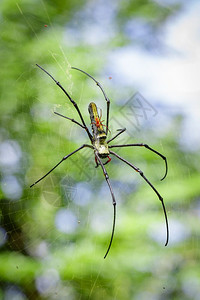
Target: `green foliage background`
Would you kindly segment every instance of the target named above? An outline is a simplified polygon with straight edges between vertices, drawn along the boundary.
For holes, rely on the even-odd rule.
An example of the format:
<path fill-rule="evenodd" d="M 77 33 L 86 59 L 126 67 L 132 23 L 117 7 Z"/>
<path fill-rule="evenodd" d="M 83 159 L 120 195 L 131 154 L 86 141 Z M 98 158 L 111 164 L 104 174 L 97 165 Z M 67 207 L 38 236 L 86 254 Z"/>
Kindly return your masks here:
<path fill-rule="evenodd" d="M 93 16 L 98 11 L 89 12 L 91 20 L 83 12 L 89 1 L 24 1 L 2 0 L 0 4 L 1 16 L 0 78 L 1 104 L 1 143 L 8 142 L 19 156 L 19 161 L 16 165 L 1 163 L 1 227 L 0 270 L 0 299 L 174 299 L 197 299 L 200 294 L 199 241 L 200 225 L 198 209 L 199 205 L 199 152 L 189 152 L 179 142 L 184 115 L 170 115 L 170 124 L 165 131 L 161 132 L 150 126 L 141 125 L 142 129 L 133 142 L 145 142 L 167 156 L 169 164 L 169 176 L 162 182 L 158 182 L 164 171 L 163 161 L 145 149 L 122 149 L 119 153 L 142 169 L 164 198 L 169 218 L 171 240 L 168 247 L 164 247 L 165 231 L 163 213 L 157 197 L 145 183 L 126 166 L 114 159 L 107 167 L 113 186 L 118 204 L 117 209 L 117 224 L 113 245 L 107 259 L 103 259 L 110 236 L 113 210 L 109 193 L 100 169 L 95 169 L 93 155 L 85 152 L 81 159 L 79 155 L 64 163 L 42 182 L 30 190 L 29 185 L 42 176 L 63 157 L 87 141 L 87 135 L 73 124 L 52 114 L 54 110 L 78 120 L 76 112 L 65 96 L 48 76 L 35 67 L 36 62 L 47 69 L 62 84 L 78 103 L 88 124 L 90 123 L 87 110 L 88 102 L 97 99 L 105 112 L 105 103 L 101 94 L 97 87 L 83 75 L 71 70 L 69 66 L 76 66 L 95 76 L 102 84 L 111 100 L 111 117 L 120 118 L 118 101 L 135 89 L 129 86 L 120 91 L 114 81 L 110 80 L 105 68 L 108 54 L 118 48 L 131 44 L 129 37 L 124 34 L 123 27 L 127 20 L 138 17 L 144 18 L 155 33 L 164 22 L 179 11 L 180 5 L 165 7 L 153 1 L 117 1 L 113 25 L 117 33 L 101 43 L 93 45 L 81 36 L 82 25 L 88 22 L 91 28 L 96 25 Z M 61 232 L 56 225 L 57 214 L 66 209 L 72 211 L 77 219 L 76 230 L 68 234 Z M 84 183 L 91 193 L 88 201 L 84 206 L 75 202 L 78 183 Z M 12 183 L 9 187 L 9 176 L 14 176 L 21 188 L 20 198 L 12 194 Z M 64 188 L 71 188 L 67 197 L 62 185 L 64 181 Z M 178 227 L 182 233 L 181 238 L 176 238 Z M 10 199 L 5 192 L 5 184 L 10 193 Z M 81 194 L 81 202 L 88 195 Z M 118 143 L 123 142 L 123 138 L 119 138 Z"/>

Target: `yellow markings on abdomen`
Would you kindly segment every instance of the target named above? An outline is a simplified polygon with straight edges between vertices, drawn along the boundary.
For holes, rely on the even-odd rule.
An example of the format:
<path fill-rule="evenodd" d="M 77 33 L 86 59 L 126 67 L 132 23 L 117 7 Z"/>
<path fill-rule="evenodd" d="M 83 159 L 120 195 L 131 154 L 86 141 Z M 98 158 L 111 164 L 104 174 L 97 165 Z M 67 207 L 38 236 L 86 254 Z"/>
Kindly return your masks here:
<path fill-rule="evenodd" d="M 101 121 L 99 117 L 96 104 L 93 102 L 92 101 L 89 105 L 89 109 L 91 121 L 92 125 L 93 123 L 97 128 L 97 130 L 101 132 L 102 131 L 104 131 L 103 128 Z"/>

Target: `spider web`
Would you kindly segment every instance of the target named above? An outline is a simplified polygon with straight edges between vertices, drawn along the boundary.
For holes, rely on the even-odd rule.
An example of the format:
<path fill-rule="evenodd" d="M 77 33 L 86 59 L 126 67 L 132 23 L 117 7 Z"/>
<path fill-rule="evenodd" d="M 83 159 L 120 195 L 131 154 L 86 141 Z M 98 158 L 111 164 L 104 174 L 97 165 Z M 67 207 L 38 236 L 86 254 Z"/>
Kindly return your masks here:
<path fill-rule="evenodd" d="M 191 285 L 194 297 L 198 297 L 199 287 L 196 274 L 185 274 L 183 279 L 177 277 L 175 286 L 173 272 L 178 272 L 174 266 L 183 268 L 184 252 L 163 249 L 165 234 L 164 221 L 160 204 L 149 187 L 144 185 L 140 176 L 118 162 L 113 158 L 111 163 L 106 166 L 117 201 L 117 223 L 113 245 L 107 259 L 103 260 L 109 241 L 112 226 L 113 210 L 110 194 L 100 168 L 96 169 L 93 152 L 87 148 L 82 150 L 63 163 L 47 177 L 31 189 L 28 187 L 52 168 L 65 155 L 73 151 L 84 143 L 89 143 L 86 133 L 76 125 L 53 114 L 54 110 L 79 121 L 73 106 L 50 78 L 39 69 L 34 69 L 35 62 L 44 65 L 37 59 L 31 67 L 37 75 L 37 81 L 32 81 L 33 86 L 37 82 L 39 87 L 30 106 L 30 114 L 20 120 L 22 136 L 24 127 L 29 127 L 32 119 L 34 124 L 33 134 L 24 136 L 22 142 L 6 137 L 1 145 L 0 152 L 0 160 L 3 171 L 2 188 L 4 197 L 1 203 L 1 217 L 2 225 L 0 229 L 2 257 L 1 266 L 1 279 L 2 295 L 7 299 L 103 299 L 130 299 L 130 295 L 136 295 L 134 299 L 168 299 L 178 290 L 190 296 L 189 285 Z M 140 93 L 124 90 L 115 98 L 118 105 L 111 100 L 110 132 L 114 135 L 116 129 L 126 127 L 127 131 L 112 144 L 121 144 L 135 142 L 144 142 L 150 145 L 155 144 L 164 153 L 166 149 L 162 143 L 162 136 L 167 130 L 161 126 L 172 121 L 161 108 L 154 105 Z M 88 126 L 90 123 L 87 108 L 89 101 L 95 101 L 98 107 L 103 109 L 104 119 L 106 103 L 101 93 L 92 81 L 79 74 L 70 71 L 71 62 L 77 60 L 77 68 L 82 59 L 67 53 L 65 43 L 57 35 L 56 27 L 52 24 L 48 8 L 42 0 L 41 9 L 49 25 L 36 23 L 44 28 L 44 37 L 51 26 L 55 42 L 48 50 L 49 62 L 46 69 L 61 83 L 77 102 Z M 176 169 L 167 183 L 159 184 L 158 179 L 162 177 L 164 167 L 161 160 L 149 153 L 145 154 L 141 149 L 116 149 L 117 153 L 137 164 L 158 188 L 162 195 L 167 194 L 176 175 Z M 180 216 L 185 208 L 184 195 L 176 204 L 178 213 L 174 215 L 172 203 L 174 196 L 171 191 L 168 201 L 168 212 L 171 218 L 170 224 L 173 229 L 172 246 L 190 238 L 194 224 L 185 227 Z M 31 30 L 39 44 L 40 37 L 19 3 L 15 5 L 24 21 L 24 25 Z M 100 74 L 100 81 L 108 92 L 112 86 L 112 81 Z M 195 253 L 194 262 L 198 260 L 199 241 L 194 235 L 192 248 Z M 181 156 L 176 160 L 185 164 L 187 160 L 193 169 L 195 167 L 190 155 Z M 26 90 L 30 83 L 26 78 L 26 73 L 22 72 L 18 77 L 24 79 L 23 90 Z M 190 170 L 187 164 L 182 170 L 188 174 L 187 179 L 190 179 Z M 74 32 L 74 24 L 69 30 L 72 36 Z M 153 135 L 148 128 L 157 128 Z M 84 62 L 86 67 L 91 65 L 89 60 Z M 198 211 L 197 201 L 192 209 Z M 192 174 L 190 184 L 192 185 L 195 178 Z M 22 175 L 27 172 L 25 180 Z M 176 192 L 176 186 L 172 187 Z"/>
<path fill-rule="evenodd" d="M 34 281 L 35 290 L 42 296 L 54 299 L 69 298 L 80 299 L 84 297 L 85 289 L 89 289 L 89 299 L 95 297 L 98 292 L 102 292 L 110 286 L 103 276 L 106 269 L 103 259 L 109 239 L 111 229 L 113 213 L 110 195 L 106 183 L 96 175 L 102 172 L 94 168 L 94 157 L 89 149 L 85 149 L 67 161 L 31 190 L 27 187 L 23 193 L 19 183 L 15 178 L 9 175 L 5 180 L 4 192 L 8 195 L 11 201 L 2 202 L 2 213 L 4 217 L 4 227 L 8 231 L 2 230 L 4 244 L 8 243 L 10 248 L 17 253 L 13 267 L 17 270 L 23 270 L 25 264 L 21 258 L 23 254 L 36 258 L 40 263 L 33 263 L 32 270 L 36 269 L 35 274 L 26 279 L 26 287 L 31 287 Z M 37 148 L 35 161 L 31 162 L 33 166 L 27 176 L 27 182 L 32 183 L 54 166 L 63 156 L 74 150 L 74 143 L 70 145 L 69 141 L 77 142 L 77 148 L 82 143 L 88 142 L 86 134 L 75 125 L 53 115 L 55 109 L 64 114 L 66 109 L 68 116 L 74 115 L 73 107 L 65 97 L 60 94 L 58 88 L 47 77 L 45 81 L 50 81 L 42 90 L 32 107 L 31 112 L 36 124 L 34 136 L 29 142 L 29 151 L 33 146 Z M 117 208 L 121 210 L 120 203 L 124 201 L 125 194 L 130 194 L 135 187 L 132 182 L 139 183 L 135 175 L 130 175 L 129 180 L 123 183 L 124 170 L 120 170 L 116 163 L 107 167 L 117 199 Z M 49 54 L 56 63 L 57 67 L 65 74 L 66 66 L 68 79 L 67 89 L 73 96 L 73 81 L 68 72 L 70 63 L 64 54 L 64 50 L 59 46 L 56 54 L 49 50 Z M 16 164 L 19 169 L 22 158 L 22 150 L 17 142 L 9 141 L 4 146 L 9 155 L 13 160 L 11 168 Z M 121 107 L 117 114 L 111 117 L 111 132 L 126 125 L 125 107 Z M 9 285 L 6 290 L 7 297 L 13 298 L 17 295 L 22 299 L 26 299 L 25 293 L 14 285 Z M 135 113 L 132 125 L 136 131 L 140 130 L 139 118 L 146 116 L 139 106 L 140 114 Z M 119 138 L 118 143 L 128 143 L 130 139 L 130 123 L 128 129 L 128 134 Z M 74 277 L 81 284 L 78 295 L 73 286 Z M 80 97 L 77 102 L 81 108 L 85 82 L 80 90 Z M 56 101 L 50 104 L 47 102 L 52 91 Z M 73 265 L 80 259 L 78 274 L 74 269 Z M 99 241 L 106 232 L 106 238 L 101 247 Z M 85 260 L 90 273 L 85 275 Z M 68 145 L 64 153 L 63 139 Z M 44 133 L 39 130 L 43 123 L 45 127 Z M 130 109 L 129 103 L 131 99 L 127 99 L 126 108 Z M 41 171 L 40 161 L 46 161 Z M 98 257 L 98 267 L 96 268 L 94 262 Z M 63 56 L 63 64 L 57 61 Z M 18 8 L 23 16 L 23 12 L 18 4 Z M 54 124 L 48 128 L 47 123 Z M 117 221 L 120 225 L 120 215 Z M 23 241 L 23 235 L 28 236 Z M 12 186 L 12 190 L 5 187 Z M 54 126 L 56 131 L 51 132 Z M 67 276 L 65 269 L 69 270 Z M 43 80 L 43 72 L 40 79 Z M 97 106 L 101 106 L 101 100 Z M 85 247 L 84 253 L 81 248 Z M 31 26 L 28 21 L 27 26 Z M 51 92 L 47 92 L 50 87 Z M 133 108 L 137 110 L 137 105 Z M 9 166 L 5 162 L 5 167 Z M 50 149 L 47 153 L 46 148 Z M 144 162 L 142 168 L 145 168 Z"/>
<path fill-rule="evenodd" d="M 34 297 L 34 291 L 44 297 L 55 299 L 77 298 L 81 299 L 86 286 L 90 289 L 89 298 L 93 298 L 93 292 L 99 284 L 98 279 L 102 272 L 103 256 L 108 242 L 104 243 L 103 252 L 98 250 L 98 240 L 94 235 L 108 232 L 108 240 L 111 228 L 112 210 L 110 196 L 104 184 L 96 178 L 96 172 L 93 155 L 85 149 L 66 162 L 35 187 L 30 190 L 27 183 L 35 181 L 52 167 L 65 155 L 74 150 L 74 145 L 68 144 L 64 153 L 61 145 L 65 139 L 83 143 L 88 142 L 85 132 L 80 130 L 75 125 L 53 115 L 53 111 L 67 112 L 67 116 L 74 116 L 73 107 L 65 97 L 61 95 L 52 80 L 49 84 L 53 85 L 52 91 L 57 102 L 48 103 L 48 85 L 42 91 L 31 108 L 31 113 L 35 120 L 36 126 L 34 136 L 29 142 L 30 153 L 35 143 L 37 148 L 36 155 L 40 159 L 32 162 L 33 166 L 27 177 L 26 187 L 24 192 L 16 177 L 8 174 L 4 178 L 2 185 L 4 193 L 11 201 L 2 201 L 1 206 L 3 218 L 3 227 L 1 228 L 2 246 L 7 244 L 10 249 L 15 252 L 13 269 L 22 272 L 27 264 L 33 273 L 26 281 L 25 286 L 28 290 L 34 284 L 32 291 L 28 293 L 30 298 Z M 23 163 L 23 150 L 16 141 L 8 140 L 1 146 L 3 168 L 19 169 Z M 56 51 L 49 49 L 49 55 L 63 73 L 64 81 L 67 74 L 67 91 L 72 94 L 73 79 L 69 72 L 70 64 L 61 45 L 57 42 L 58 46 Z M 73 261 L 89 256 L 102 258 L 96 271 L 84 277 L 84 262 L 79 263 L 80 274 L 73 272 Z M 26 299 L 25 293 L 15 284 L 11 284 L 16 281 L 10 275 L 7 280 L 11 283 L 5 288 L 5 299 Z M 17 3 L 17 7 L 25 23 L 33 32 L 39 42 L 39 37 L 23 11 L 22 7 Z M 74 235 L 84 236 L 88 235 L 86 251 L 82 254 L 80 250 L 82 246 Z M 43 134 L 37 129 L 48 122 L 53 123 L 58 134 L 52 133 L 48 126 Z M 75 276 L 81 282 L 78 296 L 72 283 Z M 70 255 L 70 261 L 65 261 L 64 255 L 62 260 L 59 259 L 61 249 Z M 45 147 L 47 147 L 52 139 L 54 140 L 49 156 L 46 155 Z M 23 254 L 40 262 L 39 264 L 29 261 L 23 261 Z M 84 87 L 84 83 L 80 90 L 80 97 L 77 101 L 81 108 L 82 95 Z M 60 278 L 65 269 L 72 269 L 67 277 Z M 40 172 L 40 164 L 36 162 L 46 160 L 45 167 Z M 41 1 L 41 9 L 46 10 L 45 3 Z M 93 269 L 93 263 L 89 262 L 88 268 Z M 78 180 L 72 175 L 79 173 Z M 47 17 L 51 25 L 47 10 Z M 44 74 L 41 73 L 41 81 Z M 59 103 L 63 97 L 62 104 Z M 25 234 L 26 239 L 22 239 Z M 87 241 L 82 238 L 84 243 Z"/>

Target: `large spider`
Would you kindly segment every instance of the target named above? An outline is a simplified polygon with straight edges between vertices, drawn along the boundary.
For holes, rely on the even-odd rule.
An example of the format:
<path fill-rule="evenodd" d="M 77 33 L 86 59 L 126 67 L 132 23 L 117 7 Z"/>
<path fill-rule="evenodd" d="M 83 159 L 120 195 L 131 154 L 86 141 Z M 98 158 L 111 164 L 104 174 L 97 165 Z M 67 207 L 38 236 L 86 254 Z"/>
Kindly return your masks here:
<path fill-rule="evenodd" d="M 81 123 L 71 118 L 65 116 L 54 111 L 54 113 L 75 123 L 84 129 L 87 133 L 92 145 L 84 144 L 69 154 L 65 156 L 47 173 L 33 184 L 29 187 L 32 187 L 43 179 L 62 163 L 64 161 L 77 152 L 83 148 L 87 147 L 93 150 L 95 157 L 96 167 L 101 166 L 106 181 L 110 190 L 114 212 L 113 223 L 110 241 L 106 252 L 104 257 L 105 259 L 108 254 L 112 244 L 115 229 L 116 213 L 116 202 L 108 174 L 104 166 L 106 164 L 112 160 L 109 155 L 113 155 L 128 165 L 141 175 L 142 177 L 154 191 L 157 195 L 162 204 L 166 225 L 166 240 L 165 247 L 168 243 L 169 237 L 169 229 L 167 215 L 165 207 L 162 196 L 160 194 L 157 190 L 145 176 L 143 172 L 137 167 L 125 159 L 120 156 L 116 153 L 110 150 L 112 148 L 132 147 L 135 146 L 144 147 L 160 156 L 164 160 L 166 169 L 162 180 L 166 177 L 168 169 L 166 157 L 146 144 L 142 143 L 130 144 L 114 145 L 110 145 L 110 142 L 116 138 L 126 130 L 126 128 L 117 130 L 120 131 L 112 138 L 106 141 L 109 128 L 109 121 L 110 101 L 100 83 L 94 78 L 89 74 L 77 68 L 73 67 L 71 68 L 81 72 L 85 74 L 95 81 L 95 82 L 102 92 L 107 104 L 107 114 L 106 125 L 102 125 L 101 116 L 99 116 L 96 104 L 92 102 L 90 103 L 88 108 L 91 121 L 92 135 L 86 125 L 82 115 L 77 104 L 71 97 L 58 81 L 43 68 L 37 64 L 36 65 L 43 71 L 54 80 L 54 81 L 63 91 L 74 106 L 77 111 L 79 116 L 81 120 Z M 104 164 L 101 160 L 107 157 L 107 160 Z"/>

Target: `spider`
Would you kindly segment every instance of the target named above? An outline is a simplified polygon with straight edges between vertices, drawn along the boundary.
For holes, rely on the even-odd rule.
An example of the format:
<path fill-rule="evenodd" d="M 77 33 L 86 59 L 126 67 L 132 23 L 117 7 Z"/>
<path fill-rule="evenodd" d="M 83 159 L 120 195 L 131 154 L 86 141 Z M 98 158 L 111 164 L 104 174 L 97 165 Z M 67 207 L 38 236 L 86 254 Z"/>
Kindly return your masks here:
<path fill-rule="evenodd" d="M 116 216 L 116 202 L 112 187 L 110 181 L 109 176 L 104 166 L 112 160 L 109 155 L 113 155 L 139 173 L 140 175 L 147 183 L 153 190 L 156 194 L 161 202 L 164 214 L 166 226 L 166 239 L 165 246 L 167 246 L 169 238 L 169 229 L 167 215 L 166 210 L 162 196 L 160 194 L 140 169 L 116 153 L 111 150 L 112 148 L 135 147 L 144 147 L 149 150 L 153 152 L 159 156 L 164 160 L 165 164 L 165 173 L 161 181 L 166 177 L 168 170 L 167 160 L 166 157 L 146 144 L 142 143 L 128 144 L 114 145 L 110 145 L 110 141 L 111 142 L 124 132 L 125 132 L 126 128 L 118 129 L 119 132 L 107 141 L 107 137 L 109 129 L 109 123 L 110 101 L 100 83 L 96 79 L 86 72 L 80 69 L 73 67 L 71 68 L 81 72 L 92 79 L 100 89 L 102 92 L 107 104 L 107 112 L 106 125 L 103 125 L 101 119 L 101 114 L 99 116 L 96 104 L 93 102 L 89 103 L 88 110 L 90 115 L 92 131 L 92 135 L 86 125 L 82 115 L 77 104 L 59 82 L 48 72 L 44 68 L 37 64 L 36 64 L 39 68 L 47 74 L 58 86 L 65 94 L 74 106 L 80 118 L 81 123 L 73 119 L 63 115 L 57 112 L 53 112 L 57 115 L 67 119 L 71 121 L 79 126 L 85 130 L 90 140 L 91 144 L 92 145 L 84 144 L 77 149 L 62 158 L 52 169 L 30 186 L 32 187 L 41 181 L 63 162 L 76 153 L 84 148 L 88 147 L 94 151 L 96 166 L 97 167 L 100 165 L 106 180 L 112 198 L 113 210 L 114 208 L 113 217 L 113 222 L 110 240 L 108 246 L 107 250 L 104 256 L 104 260 L 109 252 L 111 247 L 114 235 L 115 230 Z M 108 159 L 104 164 L 101 160 L 106 158 Z"/>

